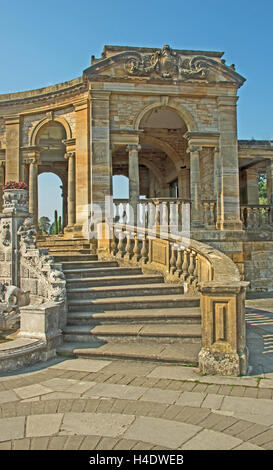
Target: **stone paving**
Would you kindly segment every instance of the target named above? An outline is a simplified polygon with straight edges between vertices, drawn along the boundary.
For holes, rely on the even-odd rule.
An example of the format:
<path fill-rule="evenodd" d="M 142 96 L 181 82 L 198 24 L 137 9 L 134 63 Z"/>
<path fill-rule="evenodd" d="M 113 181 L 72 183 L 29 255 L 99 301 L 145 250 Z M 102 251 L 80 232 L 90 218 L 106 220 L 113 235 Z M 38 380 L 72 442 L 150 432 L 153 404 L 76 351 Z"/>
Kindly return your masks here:
<path fill-rule="evenodd" d="M 169 364 L 116 360 L 112 361 L 85 359 L 56 359 L 51 362 L 0 377 L 0 450 L 39 449 L 121 450 L 134 449 L 154 450 L 159 449 L 252 450 L 273 449 L 273 373 L 244 377 L 233 377 L 201 376 L 195 368 Z"/>

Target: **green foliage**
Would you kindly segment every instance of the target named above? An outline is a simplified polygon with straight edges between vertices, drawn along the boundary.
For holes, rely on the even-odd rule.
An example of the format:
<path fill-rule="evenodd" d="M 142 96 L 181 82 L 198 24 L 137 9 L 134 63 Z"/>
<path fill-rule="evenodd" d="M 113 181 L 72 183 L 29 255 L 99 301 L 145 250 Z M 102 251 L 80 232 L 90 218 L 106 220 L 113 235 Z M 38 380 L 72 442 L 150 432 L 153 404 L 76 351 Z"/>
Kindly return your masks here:
<path fill-rule="evenodd" d="M 268 203 L 267 192 L 267 186 L 266 175 L 264 174 L 259 174 L 258 179 L 259 197 L 259 204 L 266 204 Z"/>
<path fill-rule="evenodd" d="M 62 221 L 61 216 L 59 216 L 58 223 L 58 233 L 61 233 L 62 231 Z"/>
<path fill-rule="evenodd" d="M 49 218 L 45 216 L 41 216 L 38 223 L 40 229 L 41 229 L 43 233 L 48 234 L 50 230 L 51 224 Z"/>
<path fill-rule="evenodd" d="M 58 214 L 56 209 L 54 212 L 54 234 L 57 235 L 58 233 Z"/>

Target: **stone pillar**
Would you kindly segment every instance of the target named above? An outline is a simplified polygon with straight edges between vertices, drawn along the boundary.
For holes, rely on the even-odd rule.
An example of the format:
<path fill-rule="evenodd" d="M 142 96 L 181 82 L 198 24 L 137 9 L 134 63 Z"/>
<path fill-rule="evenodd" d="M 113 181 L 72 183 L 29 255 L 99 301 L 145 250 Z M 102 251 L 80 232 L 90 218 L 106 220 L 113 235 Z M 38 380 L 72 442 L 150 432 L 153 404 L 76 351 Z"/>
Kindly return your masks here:
<path fill-rule="evenodd" d="M 90 163 L 89 140 L 90 131 L 89 112 L 89 106 L 87 97 L 74 104 L 76 126 L 75 135 L 76 133 L 75 149 L 76 153 L 75 172 L 75 189 L 76 223 L 73 229 L 73 236 L 83 236 L 82 230 L 84 225 L 88 223 L 90 196 Z"/>
<path fill-rule="evenodd" d="M 109 123 L 110 93 L 92 87 L 90 94 L 90 107 L 91 137 L 90 141 L 91 153 L 91 209 L 95 223 L 100 214 L 95 212 L 99 208 L 101 212 L 102 222 L 107 218 L 109 210 L 109 199 L 112 194 L 112 153 L 111 151 Z"/>
<path fill-rule="evenodd" d="M 68 185 L 67 200 L 68 212 L 67 210 L 68 218 L 68 227 L 70 227 L 74 225 L 76 221 L 75 200 L 75 152 L 69 152 L 65 154 L 65 157 L 68 161 Z"/>
<path fill-rule="evenodd" d="M 6 182 L 10 181 L 14 181 L 18 182 L 21 180 L 20 169 L 20 118 L 17 114 L 13 116 L 8 116 L 5 118 L 6 126 Z"/>
<path fill-rule="evenodd" d="M 187 168 L 183 168 L 185 169 L 180 169 L 178 173 L 178 197 L 181 198 L 186 199 L 190 199 L 190 170 Z"/>
<path fill-rule="evenodd" d="M 38 228 L 38 167 L 40 156 L 40 152 L 42 151 L 42 147 L 34 146 L 32 147 L 22 147 L 22 160 L 25 173 L 28 173 L 28 177 L 25 178 L 25 183 L 28 179 L 29 199 L 29 211 L 32 215 L 33 219 L 33 224 Z"/>
<path fill-rule="evenodd" d="M 205 281 L 200 283 L 202 319 L 202 348 L 199 354 L 199 368 L 202 373 L 207 374 L 229 375 L 233 376 L 246 375 L 248 363 L 248 353 L 246 345 L 245 299 L 248 282 L 240 281 Z"/>
<path fill-rule="evenodd" d="M 259 199 L 258 178 L 258 173 L 256 169 L 252 168 L 249 168 L 245 170 L 246 174 L 246 182 L 247 198 L 247 202 L 248 204 L 252 204 L 254 205 L 259 204 Z"/>
<path fill-rule="evenodd" d="M 37 158 L 34 157 L 30 159 L 29 170 L 29 211 L 33 218 L 33 223 L 37 228 L 38 226 L 38 162 Z"/>
<path fill-rule="evenodd" d="M 200 153 L 203 148 L 199 146 L 195 146 L 191 145 L 187 150 L 190 154 L 190 185 L 191 207 L 191 225 L 194 227 L 200 227 L 202 219 L 201 208 L 201 199 L 200 176 Z"/>
<path fill-rule="evenodd" d="M 221 168 L 220 155 L 219 151 L 219 147 L 215 147 L 214 150 L 214 198 L 216 201 L 216 228 L 220 230 L 221 224 L 221 199 L 222 187 Z"/>
<path fill-rule="evenodd" d="M 239 175 L 238 160 L 237 126 L 236 105 L 237 97 L 229 96 L 220 96 L 218 99 L 218 107 L 220 138 L 219 146 L 220 148 L 221 174 L 222 185 L 221 192 L 221 213 L 220 230 L 242 230 L 242 223 L 240 219 Z"/>
<path fill-rule="evenodd" d="M 0 162 L 0 212 L 2 212 L 3 206 L 3 186 L 5 183 L 5 164 L 2 160 L 2 162 Z"/>
<path fill-rule="evenodd" d="M 129 196 L 130 204 L 133 209 L 134 217 L 134 223 L 137 224 L 137 208 L 139 200 L 139 164 L 138 153 L 141 148 L 141 146 L 137 144 L 131 144 L 127 146 L 127 150 L 129 154 Z"/>

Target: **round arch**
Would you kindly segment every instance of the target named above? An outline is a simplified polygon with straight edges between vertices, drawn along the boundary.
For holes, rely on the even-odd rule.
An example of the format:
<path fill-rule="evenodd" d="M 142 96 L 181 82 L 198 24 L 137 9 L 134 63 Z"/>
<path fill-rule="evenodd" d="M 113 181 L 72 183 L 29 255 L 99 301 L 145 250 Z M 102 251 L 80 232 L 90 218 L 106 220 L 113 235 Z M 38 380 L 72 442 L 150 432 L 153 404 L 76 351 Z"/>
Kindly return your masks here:
<path fill-rule="evenodd" d="M 34 126 L 30 134 L 29 142 L 29 146 L 33 146 L 37 145 L 36 139 L 39 132 L 45 125 L 56 122 L 60 123 L 64 127 L 66 134 L 66 138 L 71 140 L 72 136 L 72 132 L 69 124 L 65 118 L 61 117 L 54 117 L 54 119 L 46 118 L 42 119 L 39 123 Z"/>
<path fill-rule="evenodd" d="M 184 106 L 171 103 L 163 106 L 161 102 L 157 101 L 143 108 L 137 115 L 134 120 L 133 126 L 134 130 L 139 130 L 139 126 L 142 119 L 146 113 L 153 109 L 157 108 L 164 109 L 168 109 L 174 112 L 176 112 L 185 123 L 187 127 L 188 131 L 198 131 L 197 125 L 192 115 Z"/>
<path fill-rule="evenodd" d="M 159 139 L 159 138 L 152 136 L 141 136 L 140 141 L 141 142 L 149 144 L 160 149 L 166 153 L 172 161 L 174 165 L 177 170 L 180 170 L 181 165 L 182 161 L 180 156 L 172 146 L 166 142 Z"/>

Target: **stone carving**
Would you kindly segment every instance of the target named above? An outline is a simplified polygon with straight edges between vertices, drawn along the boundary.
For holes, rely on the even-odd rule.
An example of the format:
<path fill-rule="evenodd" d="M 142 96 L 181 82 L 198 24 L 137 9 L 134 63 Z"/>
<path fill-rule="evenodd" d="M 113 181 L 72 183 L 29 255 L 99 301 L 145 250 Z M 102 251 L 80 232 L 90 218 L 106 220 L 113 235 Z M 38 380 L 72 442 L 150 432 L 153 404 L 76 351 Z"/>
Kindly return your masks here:
<path fill-rule="evenodd" d="M 136 54 L 125 62 L 125 69 L 129 75 L 133 75 L 148 76 L 154 73 L 162 78 L 173 78 L 177 79 L 194 78 L 204 79 L 207 78 L 208 72 L 208 65 L 205 60 L 205 58 L 199 57 L 195 57 L 190 59 L 186 58 L 183 58 L 174 51 L 168 45 L 164 45 L 162 49 L 157 51 L 151 55 L 147 55 L 143 56 Z"/>
<path fill-rule="evenodd" d="M 5 247 L 9 247 L 11 243 L 11 236 L 10 227 L 10 223 L 3 221 L 1 228 L 0 235 L 0 240 L 3 246 L 4 245 Z"/>
<path fill-rule="evenodd" d="M 20 317 L 19 308 L 23 306 L 28 305 L 30 301 L 29 292 L 26 292 L 15 286 L 5 283 L 0 285 L 0 330 L 8 330 L 17 326 L 19 326 Z"/>
<path fill-rule="evenodd" d="M 27 217 L 19 228 L 17 233 L 20 237 L 21 243 L 23 250 L 26 250 L 30 248 L 35 248 L 36 237 L 37 233 L 35 226 L 33 225 L 33 221 L 32 217 Z"/>
<path fill-rule="evenodd" d="M 19 189 L 7 189 L 3 191 L 4 209 L 4 213 L 6 208 L 6 210 L 13 209 L 18 209 L 24 212 L 28 210 L 28 192 L 27 190 Z"/>

